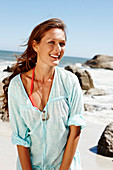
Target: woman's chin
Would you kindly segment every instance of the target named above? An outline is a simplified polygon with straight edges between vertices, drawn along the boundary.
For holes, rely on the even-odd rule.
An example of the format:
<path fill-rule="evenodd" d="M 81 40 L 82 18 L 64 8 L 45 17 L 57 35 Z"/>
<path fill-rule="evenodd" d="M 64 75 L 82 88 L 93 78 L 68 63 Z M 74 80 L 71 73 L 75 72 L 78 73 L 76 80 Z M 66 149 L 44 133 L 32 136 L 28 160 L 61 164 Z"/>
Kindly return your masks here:
<path fill-rule="evenodd" d="M 51 63 L 53 63 L 53 66 L 57 66 L 58 65 L 60 61 L 58 60 L 55 61 Z"/>

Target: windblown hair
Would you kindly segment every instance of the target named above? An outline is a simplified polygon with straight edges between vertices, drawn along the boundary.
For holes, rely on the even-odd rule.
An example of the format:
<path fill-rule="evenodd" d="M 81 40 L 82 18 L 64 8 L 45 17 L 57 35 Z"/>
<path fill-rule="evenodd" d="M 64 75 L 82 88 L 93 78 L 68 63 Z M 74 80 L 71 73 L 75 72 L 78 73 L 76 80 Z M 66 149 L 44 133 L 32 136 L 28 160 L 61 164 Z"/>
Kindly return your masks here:
<path fill-rule="evenodd" d="M 31 34 L 26 45 L 24 45 L 28 47 L 26 49 L 20 57 L 17 57 L 17 62 L 14 67 L 14 69 L 12 75 L 8 77 L 8 81 L 6 85 L 6 82 L 5 85 L 3 87 L 4 92 L 3 103 L 3 107 L 2 107 L 7 113 L 7 118 L 9 117 L 8 110 L 8 87 L 11 80 L 14 77 L 18 74 L 24 72 L 26 72 L 35 67 L 37 60 L 37 54 L 33 49 L 32 44 L 33 40 L 36 40 L 38 44 L 39 44 L 42 38 L 43 38 L 47 31 L 53 28 L 58 28 L 63 30 L 65 34 L 65 39 L 67 39 L 66 36 L 66 27 L 63 21 L 57 18 L 54 18 L 47 20 L 41 23 L 35 27 L 31 33 Z"/>

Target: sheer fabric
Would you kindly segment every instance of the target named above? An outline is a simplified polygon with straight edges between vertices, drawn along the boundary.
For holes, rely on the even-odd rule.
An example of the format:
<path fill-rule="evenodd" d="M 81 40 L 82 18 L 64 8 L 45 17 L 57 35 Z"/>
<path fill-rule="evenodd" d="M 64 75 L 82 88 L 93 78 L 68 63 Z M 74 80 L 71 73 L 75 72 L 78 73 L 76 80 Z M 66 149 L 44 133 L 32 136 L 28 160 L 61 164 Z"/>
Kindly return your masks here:
<path fill-rule="evenodd" d="M 11 80 L 8 91 L 9 111 L 10 121 L 12 129 L 13 134 L 12 135 L 12 140 L 13 144 L 26 146 L 30 148 L 30 154 L 32 165 L 33 170 L 40 170 L 38 169 L 47 170 L 59 170 L 66 144 L 69 133 L 69 125 L 81 126 L 81 128 L 85 127 L 85 122 L 83 116 L 83 106 L 82 93 L 77 77 L 72 73 L 61 68 L 55 67 L 55 73 L 51 90 L 48 101 L 42 112 L 38 109 L 33 105 L 31 101 L 24 88 L 20 75 L 18 75 Z M 79 151 L 77 149 L 70 167 L 70 170 L 81 170 L 80 162 Z M 44 121 L 42 119 L 42 115 L 44 111 L 46 116 L 48 112 L 50 116 L 49 119 Z M 20 165 L 18 162 L 17 167 L 18 170 L 22 170 Z"/>

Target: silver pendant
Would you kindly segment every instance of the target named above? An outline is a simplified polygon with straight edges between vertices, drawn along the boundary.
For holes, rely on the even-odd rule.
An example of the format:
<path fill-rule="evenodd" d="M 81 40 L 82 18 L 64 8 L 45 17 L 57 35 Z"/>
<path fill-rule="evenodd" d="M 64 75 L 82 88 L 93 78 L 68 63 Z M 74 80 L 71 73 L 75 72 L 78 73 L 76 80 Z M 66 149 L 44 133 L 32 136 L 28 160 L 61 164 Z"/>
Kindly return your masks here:
<path fill-rule="evenodd" d="M 45 121 L 49 119 L 49 114 L 47 112 L 47 115 L 45 111 L 43 111 L 42 116 L 42 120 Z"/>

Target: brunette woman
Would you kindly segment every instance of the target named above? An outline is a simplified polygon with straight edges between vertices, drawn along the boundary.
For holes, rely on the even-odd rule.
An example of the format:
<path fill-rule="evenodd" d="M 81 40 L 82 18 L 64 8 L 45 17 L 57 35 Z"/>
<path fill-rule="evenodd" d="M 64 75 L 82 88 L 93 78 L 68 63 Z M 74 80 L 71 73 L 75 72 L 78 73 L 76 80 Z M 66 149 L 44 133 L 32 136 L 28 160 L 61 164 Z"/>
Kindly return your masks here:
<path fill-rule="evenodd" d="M 77 147 L 81 131 L 81 128 L 85 126 L 84 120 L 82 116 L 83 110 L 82 94 L 80 86 L 77 77 L 72 73 L 61 68 L 57 67 L 60 61 L 63 56 L 65 50 L 66 40 L 66 27 L 62 20 L 55 18 L 43 22 L 35 27 L 30 36 L 27 44 L 27 48 L 18 60 L 13 73 L 10 77 L 10 83 L 8 89 L 8 104 L 9 116 L 13 134 L 12 135 L 12 142 L 17 145 L 18 154 L 19 158 L 17 162 L 17 169 L 20 170 L 79 170 L 81 169 L 80 163 L 79 154 Z M 6 101 L 7 99 L 7 89 L 6 92 Z M 7 108 L 7 101 L 6 106 Z"/>

